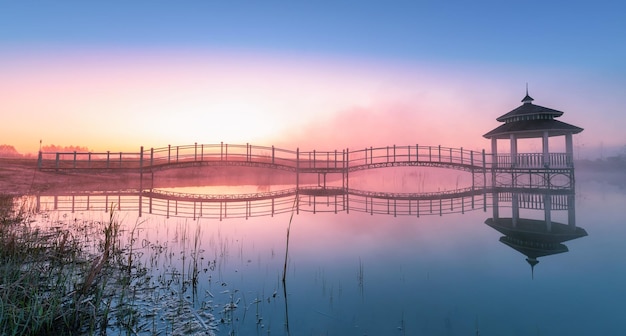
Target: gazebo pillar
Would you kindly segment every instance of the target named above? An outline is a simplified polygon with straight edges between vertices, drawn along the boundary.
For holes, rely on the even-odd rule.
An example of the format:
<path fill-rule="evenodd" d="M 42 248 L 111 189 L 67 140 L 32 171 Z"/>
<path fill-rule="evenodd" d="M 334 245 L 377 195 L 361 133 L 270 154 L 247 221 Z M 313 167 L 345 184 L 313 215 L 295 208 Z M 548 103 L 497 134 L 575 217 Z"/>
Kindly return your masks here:
<path fill-rule="evenodd" d="M 511 163 L 511 167 L 516 167 L 518 162 L 517 161 L 517 139 L 516 135 L 512 133 L 511 135 L 510 133 L 510 149 Z"/>
<path fill-rule="evenodd" d="M 575 229 L 576 228 L 575 209 L 575 198 L 574 194 L 571 194 L 567 196 L 568 214 L 568 225 L 571 229 Z"/>
<path fill-rule="evenodd" d="M 569 133 L 565 135 L 566 153 L 566 158 L 567 166 L 569 167 L 573 167 L 573 137 L 571 133 Z"/>
<path fill-rule="evenodd" d="M 492 216 L 494 219 L 495 220 L 499 219 L 499 193 L 497 192 L 493 192 L 492 199 Z"/>
<path fill-rule="evenodd" d="M 545 218 L 547 232 L 551 232 L 552 225 L 551 220 L 552 200 L 551 195 L 549 194 L 545 194 L 543 195 L 544 207 L 544 220 Z"/>
<path fill-rule="evenodd" d="M 543 163 L 544 167 L 548 167 L 550 166 L 549 155 L 549 135 L 548 131 L 544 131 L 543 134 L 542 140 L 543 158 Z"/>
<path fill-rule="evenodd" d="M 519 219 L 519 194 L 517 193 L 512 193 L 512 226 L 515 227 L 517 226 L 517 223 Z"/>
<path fill-rule="evenodd" d="M 497 139 L 498 138 L 494 137 L 492 138 L 491 139 L 491 145 L 492 161 L 492 165 L 493 167 L 497 167 L 498 166 L 497 161 L 498 154 L 497 151 Z"/>

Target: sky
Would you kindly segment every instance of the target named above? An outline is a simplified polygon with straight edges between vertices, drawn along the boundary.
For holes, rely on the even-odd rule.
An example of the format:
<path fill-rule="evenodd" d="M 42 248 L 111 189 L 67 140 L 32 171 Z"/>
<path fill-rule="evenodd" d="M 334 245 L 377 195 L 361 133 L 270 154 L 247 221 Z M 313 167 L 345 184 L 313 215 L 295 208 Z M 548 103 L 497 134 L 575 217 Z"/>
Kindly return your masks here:
<path fill-rule="evenodd" d="M 85 146 L 94 151 L 138 151 L 141 145 L 147 148 L 171 145 L 230 143 L 324 150 L 414 144 L 490 150 L 489 141 L 481 136 L 498 125 L 496 118 L 519 106 L 527 84 L 534 103 L 566 112 L 560 120 L 586 129 L 574 137 L 575 152 L 580 159 L 626 151 L 626 5 L 618 1 L 516 1 L 308 1 L 204 1 L 60 2 L 0 1 L 0 144 L 11 144 L 21 153 L 36 152 L 41 145 Z M 521 142 L 519 151 L 536 151 L 537 142 Z M 564 140 L 550 139 L 558 148 Z"/>

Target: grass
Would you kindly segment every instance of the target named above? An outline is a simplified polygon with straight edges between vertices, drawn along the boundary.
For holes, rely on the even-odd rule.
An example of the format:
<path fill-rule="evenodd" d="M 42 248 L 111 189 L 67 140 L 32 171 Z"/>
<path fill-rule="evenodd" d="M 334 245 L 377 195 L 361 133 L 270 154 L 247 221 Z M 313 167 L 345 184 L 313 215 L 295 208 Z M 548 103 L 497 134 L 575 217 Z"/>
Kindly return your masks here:
<path fill-rule="evenodd" d="M 123 310 L 123 300 L 115 300 L 116 293 L 125 291 L 121 284 L 123 270 L 131 267 L 125 263 L 119 241 L 119 225 L 112 211 L 108 222 L 101 223 L 91 222 L 90 227 L 96 234 L 78 235 L 57 226 L 31 226 L 30 218 L 33 213 L 22 199 L 11 196 L 0 195 L 0 335 L 11 335 L 94 334 L 99 331 L 105 333 L 110 319 L 109 312 L 114 308 L 118 311 Z M 91 239 L 95 236 L 97 241 L 86 242 L 85 236 Z M 127 323 L 127 329 L 132 330 L 132 323 Z"/>

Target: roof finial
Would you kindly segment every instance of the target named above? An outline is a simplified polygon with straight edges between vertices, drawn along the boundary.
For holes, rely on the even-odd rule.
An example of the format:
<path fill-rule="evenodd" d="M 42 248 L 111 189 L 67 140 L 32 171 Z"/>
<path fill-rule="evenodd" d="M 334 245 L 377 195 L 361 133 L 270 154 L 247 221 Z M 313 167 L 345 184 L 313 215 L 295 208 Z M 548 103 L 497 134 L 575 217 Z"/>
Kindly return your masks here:
<path fill-rule="evenodd" d="M 528 82 L 526 82 L 526 96 L 528 96 Z"/>
<path fill-rule="evenodd" d="M 528 104 L 532 102 L 534 100 L 533 98 L 529 96 L 528 91 L 528 83 L 526 83 L 526 94 L 522 101 L 524 104 Z"/>
<path fill-rule="evenodd" d="M 539 262 L 536 258 L 532 257 L 529 257 L 525 259 L 531 267 L 531 279 L 534 279 L 534 269 L 535 265 L 539 263 Z"/>

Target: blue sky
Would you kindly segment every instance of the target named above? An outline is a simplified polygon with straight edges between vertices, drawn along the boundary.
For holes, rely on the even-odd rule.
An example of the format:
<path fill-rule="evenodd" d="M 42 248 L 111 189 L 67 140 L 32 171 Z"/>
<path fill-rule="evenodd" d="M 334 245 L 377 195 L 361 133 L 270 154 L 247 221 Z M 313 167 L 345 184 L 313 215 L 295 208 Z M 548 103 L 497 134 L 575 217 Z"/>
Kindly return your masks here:
<path fill-rule="evenodd" d="M 589 148 L 600 144 L 617 147 L 626 145 L 626 138 L 620 132 L 626 125 L 623 110 L 625 99 L 619 96 L 626 88 L 626 6 L 618 1 L 519 1 L 513 2 L 491 1 L 460 2 L 424 1 L 312 1 L 306 2 L 280 1 L 190 1 L 173 3 L 164 1 L 100 2 L 69 1 L 57 2 L 31 1 L 9 2 L 0 2 L 0 62 L 0 71 L 13 71 L 14 78 L 19 77 L 19 71 L 40 67 L 42 71 L 58 67 L 49 58 L 81 58 L 86 54 L 99 55 L 100 59 L 90 61 L 93 68 L 125 53 L 131 53 L 135 62 L 155 56 L 165 59 L 172 53 L 171 63 L 184 62 L 191 54 L 201 58 L 212 54 L 230 55 L 246 58 L 246 64 L 257 62 L 260 66 L 268 59 L 291 63 L 288 69 L 314 67 L 320 64 L 333 64 L 330 68 L 348 65 L 358 69 L 377 68 L 377 75 L 365 76 L 363 81 L 377 80 L 380 73 L 409 75 L 428 68 L 431 78 L 441 72 L 441 87 L 461 76 L 470 96 L 483 93 L 487 97 L 503 94 L 493 90 L 489 83 L 510 90 L 509 104 L 496 106 L 501 112 L 494 112 L 493 118 L 517 106 L 527 81 L 537 104 L 566 110 L 563 121 L 577 123 L 588 131 L 582 138 Z M 590 114 L 615 121 L 606 125 L 599 123 Z M 478 136 L 496 125 L 491 124 L 476 132 Z M 13 85 L 7 78 L 4 85 Z M 607 135 L 605 141 L 596 137 Z M 577 118 L 576 113 L 586 114 Z"/>
<path fill-rule="evenodd" d="M 531 65 L 535 64 L 583 68 L 624 75 L 626 11 L 623 3 L 616 1 L 521 1 L 513 2 L 491 1 L 486 2 L 398 1 L 321 1 L 296 3 L 285 1 L 209 1 L 173 3 L 162 1 L 146 1 L 86 3 L 82 1 L 44 2 L 23 1 L 2 4 L 0 40 L 6 48 L 25 46 L 42 46 L 88 47 L 92 46 L 139 47 L 160 46 L 218 48 L 316 54 L 383 59 L 492 63 Z"/>
<path fill-rule="evenodd" d="M 104 45 L 120 47 L 159 46 L 253 49 L 301 53 L 315 53 L 405 60 L 422 59 L 485 63 L 532 64 L 594 68 L 600 71 L 621 70 L 626 54 L 623 41 L 626 24 L 624 6 L 620 1 L 579 1 L 453 2 L 431 1 L 315 1 L 296 3 L 285 1 L 216 1 L 184 2 L 176 5 L 163 1 L 102 2 L 98 4 L 81 1 L 46 2 L 3 3 L 0 38 L 3 44 L 14 45 L 32 44 L 51 47 L 58 44 L 68 46 L 97 46 Z"/>

